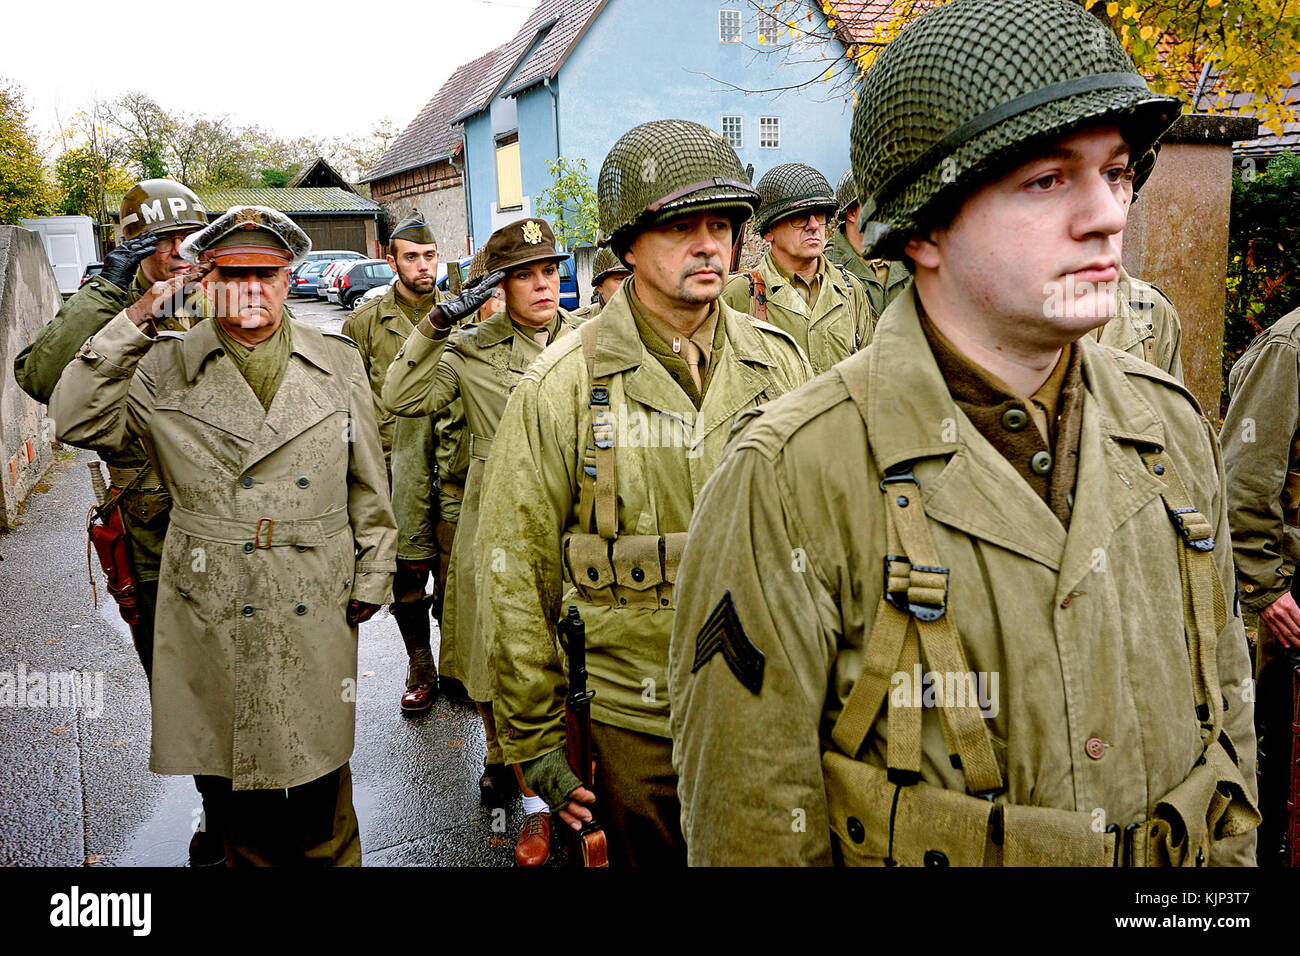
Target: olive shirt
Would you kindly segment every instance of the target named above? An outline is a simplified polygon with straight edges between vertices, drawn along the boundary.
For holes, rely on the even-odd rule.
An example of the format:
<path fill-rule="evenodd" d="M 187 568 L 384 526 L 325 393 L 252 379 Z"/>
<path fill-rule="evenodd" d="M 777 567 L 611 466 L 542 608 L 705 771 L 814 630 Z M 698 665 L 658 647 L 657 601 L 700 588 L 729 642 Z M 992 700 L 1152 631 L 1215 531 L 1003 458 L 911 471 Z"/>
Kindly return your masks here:
<path fill-rule="evenodd" d="M 1164 486 L 1138 452 L 1162 447 L 1217 538 L 1212 557 L 1221 585 L 1231 594 L 1233 571 L 1218 443 L 1190 393 L 1155 367 L 1083 337 L 1076 343 L 1084 388 L 1074 506 L 1068 530 L 958 406 L 928 346 L 911 290 L 886 310 L 869 348 L 743 422 L 698 502 L 682 562 L 669 670 L 674 750 L 687 846 L 693 864 L 829 864 L 834 833 L 847 860 L 887 853 L 880 830 L 863 831 L 862 820 L 889 820 L 889 804 L 834 809 L 827 795 L 832 728 L 862 671 L 864 651 L 882 597 L 887 514 L 881 482 L 887 468 L 909 462 L 920 486 L 927 526 L 947 575 L 948 605 L 971 671 L 1000 679 L 986 723 L 1009 790 L 996 801 L 1062 810 L 1120 827 L 1148 818 L 1158 801 L 1184 780 L 1202 752 L 1183 614 L 1180 539 L 1160 496 Z M 1242 788 L 1255 795 L 1252 673 L 1241 623 L 1230 602 L 1217 642 L 1217 667 L 1225 704 L 1221 725 L 1237 750 Z M 936 711 L 923 711 L 921 778 L 925 783 L 964 794 L 964 774 L 953 766 Z M 1254 834 L 1244 833 L 1213 844 L 1211 862 L 1242 865 L 1253 861 Z M 884 711 L 873 722 L 858 762 L 885 767 L 888 730 Z M 705 624 L 729 595 L 738 625 L 720 631 L 733 654 L 715 653 Z M 743 684 L 728 658 L 736 654 L 764 665 Z"/>
<path fill-rule="evenodd" d="M 848 276 L 824 256 L 819 258 L 817 283 L 821 290 L 815 302 L 809 305 L 792 280 L 785 276 L 768 251 L 756 270 L 763 281 L 766 300 L 766 320 L 793 337 L 805 353 L 815 373 L 827 369 L 869 343 L 877 314 L 872 308 L 862 283 L 854 277 Z M 728 280 L 721 298 L 732 308 L 751 315 L 758 315 L 751 293 L 751 276 L 746 273 L 737 273 Z"/>
<path fill-rule="evenodd" d="M 1286 315 L 1252 342 L 1230 371 L 1228 382 L 1230 401 L 1220 435 L 1227 476 L 1228 508 L 1242 606 L 1253 612 L 1260 612 L 1290 590 L 1295 567 L 1300 557 L 1300 365 L 1300 308 Z"/>
<path fill-rule="evenodd" d="M 556 752 L 564 743 L 565 662 L 556 645 L 556 624 L 564 606 L 576 604 L 585 622 L 593 720 L 656 737 L 668 737 L 667 649 L 674 611 L 655 596 L 659 584 L 675 580 L 675 561 L 662 568 L 659 538 L 687 530 L 697 495 L 710 474 L 735 419 L 745 411 L 799 387 L 811 377 L 805 357 L 787 334 L 718 303 L 716 344 L 702 401 L 697 410 L 684 387 L 684 364 L 674 380 L 658 355 L 666 350 L 636 322 L 628 297 L 636 283 L 626 281 L 598 317 L 593 359 L 595 377 L 609 380 L 608 395 L 614 426 L 618 550 L 599 595 L 585 597 L 575 591 L 565 552 L 574 535 L 593 537 L 578 510 L 587 448 L 592 442 L 591 381 L 579 334 L 549 349 L 521 381 L 505 412 L 487 470 L 477 551 L 482 625 L 493 656 L 494 705 L 506 763 L 527 763 Z M 617 606 L 608 588 L 616 580 L 648 598 Z M 630 570 L 623 557 L 623 548 L 650 542 L 646 564 Z M 541 795 L 559 801 L 568 791 L 547 789 Z M 585 566 L 579 572 L 585 585 L 590 584 Z"/>
<path fill-rule="evenodd" d="M 884 262 L 887 268 L 879 271 L 855 250 L 842 229 L 835 228 L 824 252 L 832 263 L 845 267 L 863 281 L 874 313 L 879 317 L 912 278 L 906 266 L 902 261 L 871 260 L 873 262 Z M 882 280 L 881 271 L 885 273 Z"/>
<path fill-rule="evenodd" d="M 132 290 L 122 290 L 101 276 L 93 277 L 66 301 L 55 317 L 15 359 L 13 372 L 20 387 L 35 400 L 47 405 L 63 371 L 85 341 L 109 323 L 111 319 L 148 292 L 152 284 L 138 270 Z M 134 488 L 123 495 L 121 513 L 134 569 L 141 581 L 157 581 L 171 499 L 160 486 L 158 477 L 150 471 Z M 131 476 L 149 463 L 142 443 L 134 442 L 119 450 L 101 450 L 101 457 L 108 464 L 112 483 L 119 487 L 129 482 Z M 208 314 L 208 302 L 198 290 L 190 296 L 180 314 L 154 321 L 158 330 L 181 332 L 187 330 L 192 322 Z"/>

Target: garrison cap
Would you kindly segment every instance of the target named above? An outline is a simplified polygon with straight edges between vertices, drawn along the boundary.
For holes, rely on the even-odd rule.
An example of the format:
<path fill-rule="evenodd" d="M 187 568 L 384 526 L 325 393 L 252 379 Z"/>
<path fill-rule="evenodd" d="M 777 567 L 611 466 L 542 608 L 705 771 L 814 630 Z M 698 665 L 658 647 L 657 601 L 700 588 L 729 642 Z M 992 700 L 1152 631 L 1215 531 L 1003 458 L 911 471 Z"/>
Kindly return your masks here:
<path fill-rule="evenodd" d="M 979 183 L 1000 174 L 1030 152 L 1086 125 L 1114 124 L 1129 144 L 1132 161 L 1137 164 L 1180 113 L 1181 100 L 1152 92 L 1110 29 L 1081 5 L 1070 0 L 955 0 L 930 9 L 893 40 L 865 73 L 851 128 L 851 160 L 863 211 L 858 224 L 865 241 L 864 255 L 898 259 L 907 238 Z"/>
<path fill-rule="evenodd" d="M 560 261 L 568 256 L 556 250 L 554 232 L 544 219 L 528 218 L 508 224 L 495 231 L 489 238 L 484 251 L 484 272 L 508 271 L 517 267 L 540 261 Z"/>
<path fill-rule="evenodd" d="M 631 270 L 622 262 L 618 258 L 610 248 L 604 246 L 596 254 L 593 260 L 593 274 L 592 285 L 598 285 L 606 278 L 614 274 L 630 274 Z"/>
<path fill-rule="evenodd" d="M 300 263 L 311 250 L 311 240 L 288 216 L 276 210 L 261 206 L 239 206 L 231 209 L 200 231 L 189 236 L 181 243 L 180 254 L 195 266 L 202 261 L 210 261 L 221 267 L 287 267 Z"/>
<path fill-rule="evenodd" d="M 390 241 L 398 238 L 418 244 L 436 244 L 436 239 L 431 228 L 417 209 L 413 207 L 408 215 L 395 225 L 390 237 Z"/>

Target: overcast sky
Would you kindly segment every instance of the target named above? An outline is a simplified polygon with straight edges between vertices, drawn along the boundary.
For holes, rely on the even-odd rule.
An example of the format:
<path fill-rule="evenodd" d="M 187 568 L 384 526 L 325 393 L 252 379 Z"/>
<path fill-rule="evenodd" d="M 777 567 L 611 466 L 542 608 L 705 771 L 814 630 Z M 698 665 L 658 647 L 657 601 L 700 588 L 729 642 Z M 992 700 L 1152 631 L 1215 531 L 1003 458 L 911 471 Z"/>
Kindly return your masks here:
<path fill-rule="evenodd" d="M 256 124 L 282 137 L 365 135 L 380 117 L 390 116 L 399 131 L 409 123 L 456 67 L 510 39 L 535 6 L 534 0 L 410 0 L 399 2 L 319 0 L 283 5 L 272 0 L 220 0 L 204 3 L 146 3 L 135 0 L 56 0 L 5 5 L 0 75 L 17 81 L 24 89 L 33 129 L 46 138 L 57 131 L 56 112 L 66 116 L 98 99 L 103 103 L 129 90 L 145 90 L 167 109 L 213 116 L 228 114 L 237 125 Z"/>

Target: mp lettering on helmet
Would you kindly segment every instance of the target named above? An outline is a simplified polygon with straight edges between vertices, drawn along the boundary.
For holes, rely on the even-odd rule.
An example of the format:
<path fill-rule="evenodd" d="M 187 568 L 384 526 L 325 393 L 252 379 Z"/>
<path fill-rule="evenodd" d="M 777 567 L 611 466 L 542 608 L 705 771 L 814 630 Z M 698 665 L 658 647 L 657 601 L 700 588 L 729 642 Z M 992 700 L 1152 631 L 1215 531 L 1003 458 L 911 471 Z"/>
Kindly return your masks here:
<path fill-rule="evenodd" d="M 155 199 L 151 202 L 142 204 L 140 209 L 144 222 L 148 224 L 161 221 L 164 217 L 161 199 Z"/>

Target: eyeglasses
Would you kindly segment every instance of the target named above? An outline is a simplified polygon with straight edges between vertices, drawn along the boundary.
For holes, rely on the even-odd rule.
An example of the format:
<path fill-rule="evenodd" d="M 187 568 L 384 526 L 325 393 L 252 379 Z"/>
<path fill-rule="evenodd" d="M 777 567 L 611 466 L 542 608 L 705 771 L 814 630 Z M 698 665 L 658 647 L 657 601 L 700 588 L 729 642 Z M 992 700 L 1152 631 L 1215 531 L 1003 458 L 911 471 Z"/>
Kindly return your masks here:
<path fill-rule="evenodd" d="M 816 224 L 825 226 L 828 222 L 829 214 L 824 211 L 817 212 L 803 212 L 795 214 L 783 220 L 789 223 L 796 229 L 802 229 L 807 228 L 811 221 L 816 220 Z"/>

